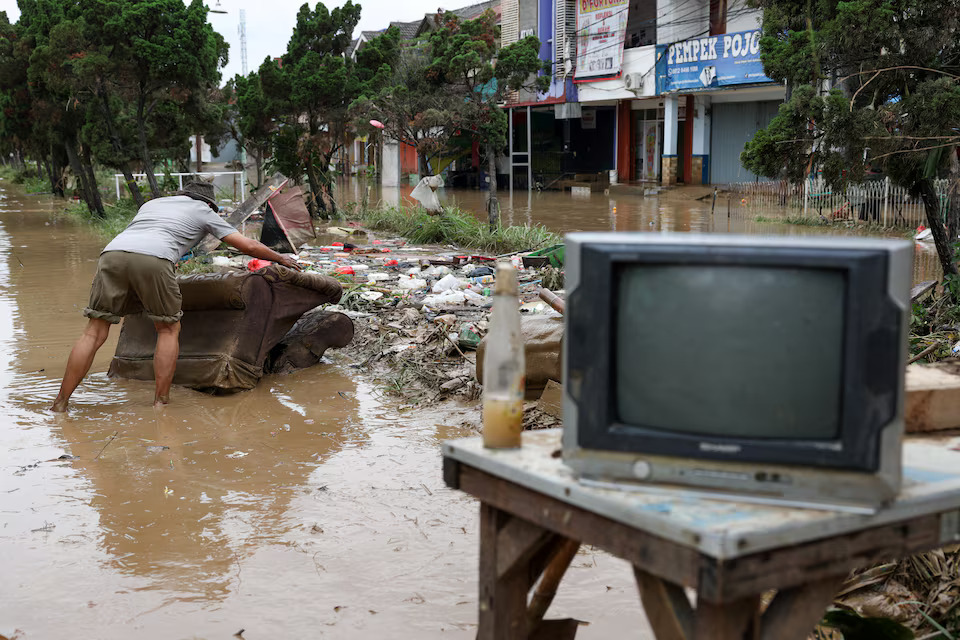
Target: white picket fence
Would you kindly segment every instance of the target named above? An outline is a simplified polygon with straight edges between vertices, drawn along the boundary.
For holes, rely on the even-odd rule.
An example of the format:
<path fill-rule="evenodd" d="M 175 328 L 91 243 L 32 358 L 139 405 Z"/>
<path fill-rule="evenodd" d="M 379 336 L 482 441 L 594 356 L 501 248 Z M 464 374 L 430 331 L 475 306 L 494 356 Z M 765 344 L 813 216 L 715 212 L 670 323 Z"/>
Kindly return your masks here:
<path fill-rule="evenodd" d="M 733 183 L 728 186 L 734 208 L 738 210 L 773 212 L 786 210 L 791 216 L 821 217 L 825 219 L 852 219 L 887 227 L 915 228 L 927 222 L 923 204 L 919 197 L 911 196 L 907 189 L 893 184 L 887 179 L 849 185 L 842 191 L 832 189 L 821 179 L 808 180 L 800 185 L 783 181 Z M 947 180 L 936 180 L 935 187 L 941 201 L 941 207 L 944 212 L 947 200 Z"/>
<path fill-rule="evenodd" d="M 244 172 L 236 171 L 234 172 L 202 172 L 184 173 L 178 172 L 168 174 L 172 177 L 176 178 L 178 182 L 178 188 L 182 189 L 185 179 L 200 178 L 213 183 L 218 200 L 230 200 L 237 203 L 247 197 Z M 123 174 L 115 174 L 115 187 L 117 200 L 121 198 L 125 188 Z M 136 173 L 132 175 L 138 184 L 146 184 L 146 173 Z M 154 173 L 155 178 L 162 182 L 165 174 L 161 173 Z"/>

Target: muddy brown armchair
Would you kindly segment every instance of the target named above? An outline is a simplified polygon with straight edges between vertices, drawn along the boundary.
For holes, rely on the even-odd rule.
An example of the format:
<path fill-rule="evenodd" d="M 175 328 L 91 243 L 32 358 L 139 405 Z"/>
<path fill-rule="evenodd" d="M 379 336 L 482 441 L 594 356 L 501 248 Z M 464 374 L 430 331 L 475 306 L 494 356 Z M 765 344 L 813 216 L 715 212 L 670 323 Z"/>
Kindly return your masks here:
<path fill-rule="evenodd" d="M 264 364 L 271 349 L 279 343 L 304 313 L 321 305 L 339 301 L 343 290 L 336 279 L 317 274 L 296 272 L 275 264 L 256 272 L 193 275 L 178 277 L 183 299 L 183 313 L 179 355 L 174 383 L 203 391 L 230 392 L 253 388 L 264 373 Z M 153 324 L 143 313 L 125 317 L 116 351 L 108 375 L 143 380 L 154 379 L 153 362 L 156 334 Z"/>

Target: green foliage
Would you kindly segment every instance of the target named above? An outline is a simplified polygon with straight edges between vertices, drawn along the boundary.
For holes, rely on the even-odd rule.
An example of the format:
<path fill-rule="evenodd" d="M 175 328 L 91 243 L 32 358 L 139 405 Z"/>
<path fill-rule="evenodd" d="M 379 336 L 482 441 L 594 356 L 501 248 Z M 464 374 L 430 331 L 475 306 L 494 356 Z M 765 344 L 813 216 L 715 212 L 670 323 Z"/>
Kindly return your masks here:
<path fill-rule="evenodd" d="M 922 176 L 930 147 L 960 142 L 960 88 L 954 74 L 960 50 L 960 41 L 954 36 L 960 23 L 960 2 L 927 0 L 853 0 L 842 2 L 823 0 L 756 0 L 756 4 L 764 9 L 761 49 L 765 70 L 772 79 L 786 82 L 793 93 L 776 118 L 748 144 L 742 157 L 747 167 L 761 175 L 798 180 L 817 170 L 833 185 L 862 178 L 866 166 L 882 170 L 898 183 L 912 188 Z M 940 174 L 947 169 L 947 153 L 936 168 Z M 835 89 L 822 92 L 822 80 L 830 80 Z"/>
<path fill-rule="evenodd" d="M 450 11 L 443 16 L 438 29 L 429 38 L 431 60 L 427 71 L 428 77 L 445 84 L 463 100 L 458 124 L 465 130 L 471 132 L 486 148 L 497 149 L 506 144 L 507 121 L 505 113 L 499 106 L 505 99 L 508 92 L 530 87 L 543 91 L 549 87 L 551 64 L 539 58 L 540 41 L 533 35 L 497 50 L 496 14 L 489 10 L 476 19 L 462 22 Z"/>
<path fill-rule="evenodd" d="M 351 35 L 360 19 L 360 7 L 348 0 L 343 6 L 329 10 L 319 1 L 313 10 L 305 3 L 299 10 L 294 31 L 280 65 L 267 58 L 261 66 L 259 72 L 263 93 L 267 98 L 267 108 L 273 113 L 278 130 L 274 142 L 272 167 L 299 181 L 306 174 L 312 196 L 309 201 L 310 210 L 317 215 L 328 200 L 332 206 L 331 191 L 334 177 L 328 169 L 332 158 L 348 141 L 349 107 L 359 95 L 364 79 L 358 76 L 355 63 L 345 54 L 351 42 Z"/>
<path fill-rule="evenodd" d="M 392 208 L 361 210 L 356 214 L 356 218 L 371 229 L 390 231 L 402 236 L 416 244 L 443 244 L 492 252 L 500 254 L 540 248 L 561 242 L 560 236 L 538 225 L 501 227 L 493 230 L 469 213 L 450 208 L 442 215 L 431 215 L 421 209 L 412 210 Z"/>
<path fill-rule="evenodd" d="M 102 218 L 92 213 L 84 203 L 70 203 L 64 211 L 64 215 L 76 221 L 90 226 L 106 239 L 111 239 L 123 231 L 137 213 L 137 207 L 132 199 L 122 199 L 114 204 L 105 205 L 105 214 Z"/>

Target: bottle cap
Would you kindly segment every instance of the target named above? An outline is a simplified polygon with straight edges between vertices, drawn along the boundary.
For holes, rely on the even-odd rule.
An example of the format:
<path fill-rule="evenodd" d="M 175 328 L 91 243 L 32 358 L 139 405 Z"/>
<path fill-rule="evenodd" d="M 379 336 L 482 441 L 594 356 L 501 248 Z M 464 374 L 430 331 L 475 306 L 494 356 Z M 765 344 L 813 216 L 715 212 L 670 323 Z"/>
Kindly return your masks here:
<path fill-rule="evenodd" d="M 494 295 L 506 295 L 519 296 L 518 290 L 517 271 L 510 263 L 502 262 L 497 264 Z"/>

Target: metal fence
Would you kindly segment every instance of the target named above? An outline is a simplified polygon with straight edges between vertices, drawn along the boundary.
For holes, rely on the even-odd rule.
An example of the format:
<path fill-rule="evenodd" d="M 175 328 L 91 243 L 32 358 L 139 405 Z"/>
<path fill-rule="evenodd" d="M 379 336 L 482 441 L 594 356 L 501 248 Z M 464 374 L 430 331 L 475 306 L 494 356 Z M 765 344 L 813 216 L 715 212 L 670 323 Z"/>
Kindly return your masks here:
<path fill-rule="evenodd" d="M 200 178 L 213 183 L 218 201 L 229 200 L 233 202 L 239 202 L 245 198 L 246 192 L 244 173 L 240 171 L 232 172 L 166 173 L 155 173 L 154 176 L 159 180 L 162 189 L 167 176 L 177 180 L 177 189 L 182 189 L 184 182 L 184 178 Z M 115 183 L 117 200 L 121 198 L 122 191 L 125 187 L 123 174 L 115 174 Z M 132 174 L 138 185 L 146 184 L 146 173 Z"/>
<path fill-rule="evenodd" d="M 895 185 L 888 179 L 848 185 L 844 190 L 833 190 L 821 179 L 808 180 L 801 184 L 779 181 L 735 183 L 728 185 L 733 210 L 755 213 L 785 210 L 788 215 L 834 220 L 841 219 L 857 220 L 885 227 L 915 228 L 927 222 L 923 203 L 919 197 L 912 196 L 905 188 Z M 941 212 L 946 212 L 947 196 L 947 180 L 936 180 L 935 185 L 941 204 Z"/>

